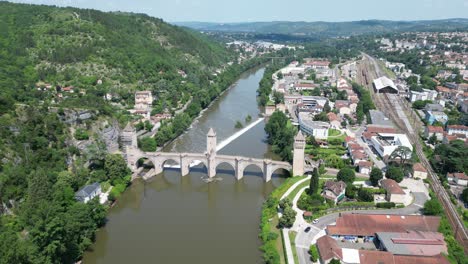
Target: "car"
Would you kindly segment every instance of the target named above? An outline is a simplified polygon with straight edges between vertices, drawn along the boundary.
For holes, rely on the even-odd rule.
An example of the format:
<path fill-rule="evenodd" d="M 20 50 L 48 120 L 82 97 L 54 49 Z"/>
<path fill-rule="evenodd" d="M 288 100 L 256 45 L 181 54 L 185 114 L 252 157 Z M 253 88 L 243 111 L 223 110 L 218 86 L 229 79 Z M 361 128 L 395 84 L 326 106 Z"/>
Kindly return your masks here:
<path fill-rule="evenodd" d="M 318 219 L 314 219 L 312 223 L 315 224 L 316 224 L 320 221 Z"/>
<path fill-rule="evenodd" d="M 303 231 L 308 232 L 312 229 L 311 228 L 309 225 L 306 229 L 305 227 L 305 230 Z"/>

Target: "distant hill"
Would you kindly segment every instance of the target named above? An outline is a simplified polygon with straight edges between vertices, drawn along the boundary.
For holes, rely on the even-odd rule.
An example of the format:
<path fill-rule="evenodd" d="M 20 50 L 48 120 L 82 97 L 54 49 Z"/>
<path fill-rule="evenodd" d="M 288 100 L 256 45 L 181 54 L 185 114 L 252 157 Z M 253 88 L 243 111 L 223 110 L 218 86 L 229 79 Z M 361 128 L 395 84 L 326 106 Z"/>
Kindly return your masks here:
<path fill-rule="evenodd" d="M 283 34 L 331 37 L 357 35 L 373 33 L 384 33 L 410 31 L 441 31 L 468 30 L 468 19 L 447 19 L 443 20 L 411 21 L 366 20 L 347 22 L 289 22 L 285 21 L 265 22 L 227 23 L 189 22 L 178 22 L 174 24 L 191 28 L 198 30 L 205 31 L 238 32 L 245 32 L 261 34 Z"/>

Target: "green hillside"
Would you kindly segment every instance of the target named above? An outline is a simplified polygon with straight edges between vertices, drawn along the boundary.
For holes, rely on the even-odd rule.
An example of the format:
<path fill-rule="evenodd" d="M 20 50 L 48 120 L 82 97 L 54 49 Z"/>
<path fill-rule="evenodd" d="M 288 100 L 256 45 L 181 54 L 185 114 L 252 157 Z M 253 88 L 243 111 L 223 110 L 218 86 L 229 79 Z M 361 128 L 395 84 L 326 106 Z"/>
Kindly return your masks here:
<path fill-rule="evenodd" d="M 168 24 L 159 19 L 140 14 L 114 13 L 106 13 L 94 10 L 17 4 L 0 2 L 0 81 L 0 88 L 2 95 L 9 94 L 15 99 L 22 101 L 43 96 L 32 90 L 34 84 L 40 82 L 64 86 L 71 85 L 79 89 L 94 89 L 97 80 L 102 78 L 103 84 L 96 93 L 101 94 L 110 91 L 120 93 L 127 89 L 149 89 L 160 92 L 171 91 L 178 95 L 207 87 L 214 71 L 233 57 L 223 46 L 207 39 L 200 34 Z M 187 79 L 184 85 L 180 85 L 182 78 L 178 73 L 179 69 L 187 74 Z"/>

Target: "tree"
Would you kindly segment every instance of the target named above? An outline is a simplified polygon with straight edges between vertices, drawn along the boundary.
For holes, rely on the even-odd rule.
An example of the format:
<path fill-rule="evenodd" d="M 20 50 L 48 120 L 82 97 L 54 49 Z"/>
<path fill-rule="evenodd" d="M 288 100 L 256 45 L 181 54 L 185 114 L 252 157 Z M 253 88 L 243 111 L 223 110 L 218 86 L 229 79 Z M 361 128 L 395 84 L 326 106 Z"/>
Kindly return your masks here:
<path fill-rule="evenodd" d="M 383 178 L 383 174 L 381 170 L 379 168 L 375 167 L 373 167 L 369 177 L 369 179 L 372 184 L 372 186 L 378 186 L 379 181 Z"/>
<path fill-rule="evenodd" d="M 333 259 L 328 263 L 331 264 L 341 264 L 341 261 L 337 259 Z"/>
<path fill-rule="evenodd" d="M 130 174 L 130 170 L 127 166 L 127 165 L 122 155 L 116 154 L 108 154 L 105 159 L 104 168 L 106 172 L 107 176 L 113 185 L 124 182 L 124 178 Z"/>
<path fill-rule="evenodd" d="M 345 182 L 348 185 L 353 183 L 355 179 L 355 171 L 350 168 L 347 167 L 340 170 L 337 175 L 337 180 Z"/>
<path fill-rule="evenodd" d="M 277 104 L 284 103 L 284 94 L 275 90 L 273 93 L 273 98 L 275 105 Z"/>
<path fill-rule="evenodd" d="M 404 174 L 403 170 L 399 167 L 394 166 L 390 166 L 387 170 L 385 175 L 387 179 L 392 179 L 399 183 L 400 182 L 403 180 L 404 176 Z"/>
<path fill-rule="evenodd" d="M 319 173 L 317 168 L 314 168 L 310 181 L 309 188 L 309 195 L 317 194 L 319 187 Z"/>
<path fill-rule="evenodd" d="M 326 113 L 329 113 L 331 110 L 331 108 L 329 104 L 329 103 L 328 99 L 324 106 L 324 110 L 322 110 Z"/>
<path fill-rule="evenodd" d="M 437 137 L 435 133 L 434 133 L 429 137 L 428 142 L 430 144 L 435 145 L 437 142 Z"/>
<path fill-rule="evenodd" d="M 464 203 L 468 203 L 468 188 L 465 188 L 462 193 L 461 195 L 461 199 Z"/>
<path fill-rule="evenodd" d="M 439 201 L 435 198 L 432 198 L 432 199 L 425 202 L 423 209 L 424 214 L 427 215 L 439 215 L 443 212 L 443 208 Z"/>
<path fill-rule="evenodd" d="M 372 192 L 365 188 L 360 188 L 358 192 L 358 197 L 360 201 L 367 202 L 372 202 L 373 200 L 373 196 Z"/>
<path fill-rule="evenodd" d="M 144 137 L 138 140 L 138 146 L 142 151 L 149 152 L 153 152 L 157 150 L 157 145 L 155 140 L 153 139 L 155 138 L 148 137 Z"/>
<path fill-rule="evenodd" d="M 396 161 L 398 160 L 400 165 L 405 164 L 409 161 L 411 160 L 412 152 L 413 151 L 409 148 L 405 146 L 398 146 L 391 154 L 389 157 L 391 161 L 392 160 Z"/>

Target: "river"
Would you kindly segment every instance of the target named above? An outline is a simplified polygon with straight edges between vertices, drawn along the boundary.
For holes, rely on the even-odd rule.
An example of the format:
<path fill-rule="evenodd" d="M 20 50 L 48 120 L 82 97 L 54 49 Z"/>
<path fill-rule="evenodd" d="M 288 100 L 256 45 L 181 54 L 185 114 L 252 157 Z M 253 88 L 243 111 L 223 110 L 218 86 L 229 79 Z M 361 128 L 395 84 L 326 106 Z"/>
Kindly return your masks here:
<path fill-rule="evenodd" d="M 252 166 L 247 167 L 245 177 L 239 181 L 235 180 L 233 170 L 229 165 L 221 164 L 216 171 L 221 180 L 207 184 L 201 179 L 206 176 L 206 168 L 202 165 L 192 168 L 189 175 L 182 178 L 179 171 L 170 168 L 148 181 L 136 180 L 120 198 L 115 206 L 109 210 L 108 221 L 105 227 L 98 231 L 95 244 L 85 254 L 83 260 L 84 264 L 93 263 L 155 263 L 172 264 L 193 263 L 214 264 L 261 263 L 260 240 L 258 239 L 261 205 L 271 191 L 283 181 L 282 177 L 275 175 L 270 183 L 264 183 L 260 169 Z M 218 143 L 240 130 L 233 127 L 238 119 L 244 124 L 247 115 L 252 116 L 252 122 L 259 118 L 261 112 L 256 103 L 256 90 L 265 68 L 257 68 L 243 74 L 236 83 L 207 109 L 194 123 L 190 129 L 167 147 L 164 151 L 178 151 L 203 152 L 206 147 L 206 135 L 211 126 L 216 130 Z M 277 159 L 265 141 L 264 122 L 262 121 L 225 147 L 218 153 L 248 156 L 248 157 Z"/>

